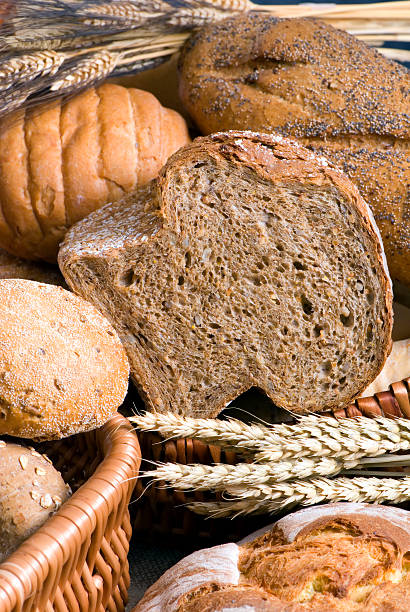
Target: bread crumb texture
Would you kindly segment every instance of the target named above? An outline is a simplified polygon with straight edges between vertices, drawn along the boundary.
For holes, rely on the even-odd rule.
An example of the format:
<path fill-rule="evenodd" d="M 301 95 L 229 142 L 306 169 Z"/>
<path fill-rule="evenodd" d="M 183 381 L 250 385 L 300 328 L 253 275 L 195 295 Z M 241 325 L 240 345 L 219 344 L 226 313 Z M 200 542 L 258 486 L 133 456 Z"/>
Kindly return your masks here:
<path fill-rule="evenodd" d="M 149 408 L 195 416 L 214 416 L 241 393 L 252 387 L 259 387 L 275 404 L 299 412 L 344 406 L 379 373 L 391 346 L 391 288 L 381 244 L 369 209 L 349 179 L 325 160 L 282 136 L 229 131 L 198 139 L 172 156 L 156 181 L 117 204 L 106 206 L 71 228 L 59 253 L 60 266 L 69 286 L 101 310 L 115 326 L 127 350 L 133 376 Z"/>
<path fill-rule="evenodd" d="M 410 174 L 410 117 L 409 113 L 410 83 L 409 71 L 403 66 L 387 59 L 363 42 L 344 31 L 313 18 L 278 19 L 269 15 L 249 14 L 236 16 L 206 27 L 195 33 L 185 44 L 179 62 L 179 91 L 185 107 L 203 134 L 232 129 L 249 129 L 295 137 L 336 164 L 348 175 L 371 206 L 384 239 L 391 275 L 403 283 L 410 284 L 410 228 L 408 219 Z"/>
<path fill-rule="evenodd" d="M 53 439 L 92 429 L 102 425 L 114 414 L 122 402 L 127 390 L 129 369 L 127 357 L 115 331 L 106 319 L 92 306 L 85 301 L 60 287 L 27 280 L 0 279 L 0 433 L 26 438 L 41 439 Z"/>
<path fill-rule="evenodd" d="M 190 577 L 183 565 L 177 564 L 149 589 L 133 612 L 147 612 L 155 609 L 151 604 L 167 602 L 169 607 L 156 607 L 171 612 L 256 612 L 268 610 L 282 612 L 358 612 L 402 612 L 410 608 L 410 521 L 408 512 L 395 508 L 373 507 L 362 504 L 334 504 L 314 508 L 312 513 L 298 512 L 282 519 L 264 534 L 237 548 L 239 576 L 229 584 L 219 576 L 216 566 L 211 581 L 204 570 L 202 584 L 190 585 Z M 199 577 L 217 547 L 196 552 L 190 557 Z M 179 599 L 174 602 L 166 599 L 171 578 L 181 585 Z M 288 522 L 294 533 L 290 538 Z M 233 555 L 226 552 L 227 561 Z M 158 593 L 162 594 L 162 599 L 158 600 Z"/>
<path fill-rule="evenodd" d="M 7 558 L 22 542 L 39 528 L 61 505 L 70 496 L 70 489 L 65 483 L 60 473 L 52 466 L 47 457 L 41 455 L 33 449 L 0 440 L 0 562 Z"/>

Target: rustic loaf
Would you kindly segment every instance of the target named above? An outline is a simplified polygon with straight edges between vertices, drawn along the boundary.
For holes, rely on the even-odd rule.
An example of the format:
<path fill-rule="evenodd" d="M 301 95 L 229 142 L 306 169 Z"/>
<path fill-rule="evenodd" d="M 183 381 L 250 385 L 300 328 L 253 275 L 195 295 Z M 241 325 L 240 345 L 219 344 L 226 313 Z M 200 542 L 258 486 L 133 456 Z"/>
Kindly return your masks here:
<path fill-rule="evenodd" d="M 275 612 L 360 612 L 401 612 L 410 609 L 410 514 L 402 509 L 374 505 L 347 503 L 336 503 L 305 509 L 285 517 L 271 526 L 252 535 L 240 544 L 227 544 L 194 552 L 166 572 L 146 593 L 132 612 L 222 612 L 235 611 L 258 612 L 264 610 Z"/>
<path fill-rule="evenodd" d="M 104 207 L 70 229 L 59 253 L 59 264 L 69 286 L 103 312 L 116 328 L 128 352 L 132 374 L 149 408 L 194 416 L 214 416 L 242 392 L 254 386 L 263 390 L 277 405 L 300 412 L 330 408 L 347 404 L 380 370 L 391 347 L 391 291 L 380 239 L 368 208 L 349 179 L 301 146 L 279 137 L 237 131 L 199 139 L 170 158 L 158 180 L 119 203 Z"/>
<path fill-rule="evenodd" d="M 90 304 L 60 287 L 27 280 L 6 279 L 0 281 L 0 435 L 4 434 L 35 439 L 56 439 L 103 425 L 116 411 L 121 404 L 127 391 L 129 368 L 127 357 L 116 332 L 105 318 Z"/>
<path fill-rule="evenodd" d="M 106 83 L 96 89 L 92 88 L 68 100 L 64 105 L 54 104 L 33 112 L 21 112 L 0 122 L 0 246 L 16 256 L 55 262 L 59 244 L 68 227 L 105 203 L 116 200 L 139 185 L 146 183 L 156 175 L 170 154 L 189 141 L 187 127 L 183 118 L 173 110 L 164 108 L 152 94 L 144 91 Z"/>
<path fill-rule="evenodd" d="M 47 520 L 49 516 L 57 510 L 70 494 L 69 488 L 65 483 L 61 475 L 53 466 L 47 458 L 38 453 L 33 449 L 26 448 L 21 445 L 0 440 L 0 563 Z"/>
<path fill-rule="evenodd" d="M 408 216 L 410 187 L 410 77 L 407 69 L 385 58 L 376 51 L 354 37 L 315 19 L 277 19 L 267 15 L 249 14 L 237 16 L 199 30 L 187 42 L 180 58 L 180 94 L 186 108 L 203 134 L 230 129 L 248 129 L 267 132 L 276 132 L 297 138 L 339 166 L 350 177 L 372 209 L 382 235 L 392 277 L 410 286 L 410 225 Z"/>

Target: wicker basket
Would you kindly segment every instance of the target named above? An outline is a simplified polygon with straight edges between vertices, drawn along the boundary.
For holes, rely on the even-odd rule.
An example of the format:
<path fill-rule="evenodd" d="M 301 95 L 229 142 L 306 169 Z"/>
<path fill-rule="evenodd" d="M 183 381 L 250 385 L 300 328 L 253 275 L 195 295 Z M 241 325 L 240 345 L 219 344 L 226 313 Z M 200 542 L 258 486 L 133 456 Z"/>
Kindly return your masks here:
<path fill-rule="evenodd" d="M 0 567 L 0 612 L 18 611 L 55 612 L 82 611 L 86 612 L 121 611 L 125 609 L 129 579 L 127 555 L 131 533 L 128 505 L 140 464 L 140 453 L 138 441 L 126 419 L 118 415 L 98 430 L 41 446 L 75 491 L 70 499 L 32 536 L 21 545 Z"/>
<path fill-rule="evenodd" d="M 150 539 L 155 538 L 169 541 L 188 548 L 195 548 L 199 546 L 238 540 L 249 532 L 266 524 L 266 517 L 240 517 L 233 519 L 205 519 L 184 507 L 189 501 L 214 501 L 222 496 L 209 492 L 182 492 L 163 487 L 161 483 L 153 484 L 143 494 L 147 482 L 140 478 L 134 495 L 143 497 L 135 506 L 134 530 L 140 533 L 140 538 L 149 533 Z M 138 432 L 143 460 L 174 462 L 185 464 L 190 463 L 210 464 L 214 462 L 236 463 L 238 459 L 233 451 L 224 451 L 218 446 L 207 445 L 197 440 L 187 439 L 175 439 L 164 441 L 158 434 L 150 432 Z M 334 412 L 336 418 L 361 416 L 374 417 L 381 416 L 410 418 L 410 377 L 390 386 L 389 390 L 370 397 L 358 399 L 345 409 Z"/>

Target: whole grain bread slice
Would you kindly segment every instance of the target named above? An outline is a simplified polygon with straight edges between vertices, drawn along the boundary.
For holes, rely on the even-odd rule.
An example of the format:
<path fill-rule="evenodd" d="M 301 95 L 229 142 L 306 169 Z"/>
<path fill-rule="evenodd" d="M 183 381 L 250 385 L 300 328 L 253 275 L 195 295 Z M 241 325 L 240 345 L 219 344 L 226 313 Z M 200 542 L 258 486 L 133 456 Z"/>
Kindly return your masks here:
<path fill-rule="evenodd" d="M 195 416 L 215 416 L 239 394 L 253 386 L 262 389 L 276 404 L 296 412 L 319 411 L 345 405 L 377 376 L 391 348 L 392 294 L 381 242 L 369 209 L 350 180 L 324 160 L 297 144 L 280 136 L 231 131 L 199 139 L 172 156 L 156 181 L 116 204 L 108 205 L 75 225 L 68 233 L 59 253 L 59 264 L 69 285 L 103 312 L 115 326 L 128 352 L 132 375 L 149 408 Z"/>

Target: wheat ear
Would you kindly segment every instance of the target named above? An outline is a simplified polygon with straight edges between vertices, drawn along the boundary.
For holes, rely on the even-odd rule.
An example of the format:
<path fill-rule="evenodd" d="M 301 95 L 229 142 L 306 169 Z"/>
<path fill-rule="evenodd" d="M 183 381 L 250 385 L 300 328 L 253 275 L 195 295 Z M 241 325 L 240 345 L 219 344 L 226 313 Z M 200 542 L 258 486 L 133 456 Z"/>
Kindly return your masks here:
<path fill-rule="evenodd" d="M 156 470 L 145 471 L 142 475 L 160 481 L 166 481 L 170 487 L 181 490 L 212 490 L 223 491 L 230 487 L 235 486 L 267 484 L 295 479 L 302 479 L 314 476 L 329 476 L 337 473 L 344 469 L 351 469 L 360 464 L 360 460 L 338 460 L 325 457 L 323 458 L 303 458 L 292 461 L 280 461 L 273 463 L 258 464 L 252 463 L 241 463 L 234 465 L 218 463 L 210 465 L 196 464 L 186 465 L 175 463 L 159 464 Z"/>
<path fill-rule="evenodd" d="M 344 458 L 351 460 L 366 456 L 376 456 L 384 453 L 410 449 L 410 421 L 403 419 L 391 419 L 383 418 L 373 419 L 362 417 L 355 419 L 348 418 L 338 419 L 331 417 L 318 417 L 313 415 L 300 418 L 296 424 L 275 424 L 268 427 L 260 424 L 247 425 L 238 420 L 197 419 L 173 414 L 146 413 L 129 419 L 144 431 L 156 430 L 164 437 L 193 438 L 235 450 L 241 453 L 257 452 L 254 460 L 263 461 L 273 461 L 314 456 L 330 456 L 335 459 Z"/>
<path fill-rule="evenodd" d="M 320 478 L 309 481 L 294 481 L 287 483 L 277 483 L 271 486 L 261 485 L 245 489 L 232 487 L 228 492 L 234 499 L 221 502 L 193 502 L 187 507 L 196 513 L 218 517 L 224 517 L 243 514 L 275 513 L 286 507 L 297 505 L 307 506 L 325 502 L 336 502 L 341 501 L 378 503 L 387 502 L 396 504 L 410 499 L 410 478 L 406 477 L 402 479 L 357 477 L 353 478 L 340 477 L 335 479 Z"/>
<path fill-rule="evenodd" d="M 66 58 L 65 54 L 52 51 L 43 51 L 37 53 L 21 55 L 5 61 L 0 64 L 0 89 L 6 89 L 13 85 L 18 80 L 22 80 L 26 81 L 31 80 L 39 76 L 54 75 L 59 69 Z"/>
<path fill-rule="evenodd" d="M 80 86 L 84 87 L 98 81 L 102 80 L 113 71 L 119 58 L 118 54 L 111 53 L 107 51 L 101 51 L 79 61 L 72 70 L 62 78 L 54 82 L 50 88 L 53 91 L 65 92 L 70 89 L 74 89 Z"/>

